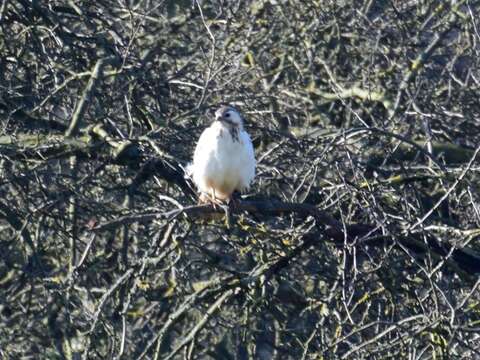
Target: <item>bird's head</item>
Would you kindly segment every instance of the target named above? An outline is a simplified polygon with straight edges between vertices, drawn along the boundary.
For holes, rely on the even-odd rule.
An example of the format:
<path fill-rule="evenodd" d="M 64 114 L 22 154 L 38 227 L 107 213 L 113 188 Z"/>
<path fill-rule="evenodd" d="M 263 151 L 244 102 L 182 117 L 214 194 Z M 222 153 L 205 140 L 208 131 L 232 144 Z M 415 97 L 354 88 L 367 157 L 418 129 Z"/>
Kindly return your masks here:
<path fill-rule="evenodd" d="M 238 111 L 234 108 L 230 106 L 222 106 L 222 107 L 218 109 L 215 113 L 215 120 L 218 121 L 222 122 L 230 126 L 234 126 L 240 128 L 244 127 L 243 126 L 243 121 L 242 117 Z"/>

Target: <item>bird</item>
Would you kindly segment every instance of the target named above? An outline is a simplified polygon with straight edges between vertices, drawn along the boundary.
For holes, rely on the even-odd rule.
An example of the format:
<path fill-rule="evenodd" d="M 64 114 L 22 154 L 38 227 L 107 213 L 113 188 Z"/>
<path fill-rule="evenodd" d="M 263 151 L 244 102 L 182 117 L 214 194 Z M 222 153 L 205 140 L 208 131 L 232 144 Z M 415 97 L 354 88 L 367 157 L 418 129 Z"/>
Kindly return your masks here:
<path fill-rule="evenodd" d="M 248 189 L 255 176 L 256 161 L 253 145 L 250 137 L 244 128 L 244 120 L 241 114 L 232 106 L 226 105 L 219 108 L 215 113 L 215 119 L 210 126 L 203 131 L 197 143 L 194 151 L 192 163 L 187 167 L 186 171 L 200 193 L 199 203 L 228 204 L 232 199 L 232 195 L 235 191 L 242 192 Z"/>

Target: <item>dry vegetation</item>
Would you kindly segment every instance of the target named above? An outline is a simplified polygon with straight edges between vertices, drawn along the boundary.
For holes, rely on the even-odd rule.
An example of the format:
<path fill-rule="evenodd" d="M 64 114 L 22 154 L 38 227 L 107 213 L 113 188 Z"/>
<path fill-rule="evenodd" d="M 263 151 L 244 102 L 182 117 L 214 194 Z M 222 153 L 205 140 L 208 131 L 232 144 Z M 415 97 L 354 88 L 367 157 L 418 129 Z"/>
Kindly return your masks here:
<path fill-rule="evenodd" d="M 479 1 L 302 1 L 298 0 L 214 1 L 153 1 L 149 0 L 49 1 L 0 0 L 0 355 L 1 359 L 469 359 L 480 358 L 480 182 L 478 174 L 480 167 L 480 6 Z M 221 209 L 196 205 L 196 196 L 182 170 L 193 152 L 195 141 L 220 103 L 235 104 L 245 115 L 258 160 L 258 174 L 254 186 L 227 218 Z"/>

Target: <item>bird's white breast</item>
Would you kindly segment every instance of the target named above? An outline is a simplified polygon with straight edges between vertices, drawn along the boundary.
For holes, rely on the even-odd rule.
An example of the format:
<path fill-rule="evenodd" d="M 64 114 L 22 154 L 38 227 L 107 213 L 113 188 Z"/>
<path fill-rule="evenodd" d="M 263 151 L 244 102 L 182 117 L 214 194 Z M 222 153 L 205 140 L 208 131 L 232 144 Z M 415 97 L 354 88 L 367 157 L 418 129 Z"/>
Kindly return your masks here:
<path fill-rule="evenodd" d="M 212 187 L 220 198 L 228 198 L 234 190 L 242 191 L 248 187 L 253 179 L 255 174 L 255 161 L 254 152 L 251 140 L 248 134 L 242 129 L 238 129 L 238 137 L 235 139 L 230 132 L 229 128 L 220 122 L 214 122 L 210 127 L 205 130 L 200 137 L 195 151 L 191 170 L 194 183 L 195 183 L 201 192 L 211 194 Z"/>

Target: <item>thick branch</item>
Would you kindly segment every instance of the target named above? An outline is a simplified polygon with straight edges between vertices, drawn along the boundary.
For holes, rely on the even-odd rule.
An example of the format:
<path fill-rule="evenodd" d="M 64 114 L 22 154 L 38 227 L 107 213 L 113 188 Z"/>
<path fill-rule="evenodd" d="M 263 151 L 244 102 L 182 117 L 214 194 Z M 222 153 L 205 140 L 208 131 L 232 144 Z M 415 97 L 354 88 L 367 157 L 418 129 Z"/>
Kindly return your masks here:
<path fill-rule="evenodd" d="M 235 211 L 240 212 L 248 212 L 260 216 L 281 216 L 294 213 L 303 217 L 311 216 L 315 218 L 319 229 L 315 234 L 314 239 L 321 238 L 320 233 L 324 234 L 329 239 L 342 246 L 346 239 L 351 244 L 366 243 L 372 246 L 382 246 L 387 242 L 399 242 L 409 249 L 419 254 L 424 254 L 431 251 L 441 258 L 446 257 L 446 263 L 452 265 L 455 270 L 460 270 L 472 274 L 480 274 L 480 255 L 469 249 L 452 249 L 450 244 L 443 244 L 433 236 L 427 236 L 427 247 L 422 236 L 415 233 L 404 235 L 397 234 L 393 235 L 386 235 L 377 226 L 369 224 L 344 224 L 312 205 L 301 203 L 288 203 L 275 201 L 241 201 L 236 204 Z M 119 226 L 139 222 L 145 223 L 161 219 L 169 221 L 183 214 L 192 219 L 204 218 L 214 214 L 221 214 L 225 210 L 209 205 L 196 205 L 161 213 L 148 213 L 122 217 L 96 226 L 93 230 L 98 231 L 112 230 Z"/>

